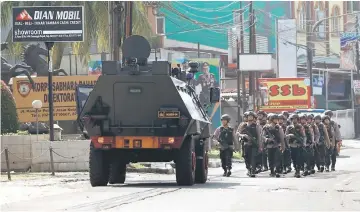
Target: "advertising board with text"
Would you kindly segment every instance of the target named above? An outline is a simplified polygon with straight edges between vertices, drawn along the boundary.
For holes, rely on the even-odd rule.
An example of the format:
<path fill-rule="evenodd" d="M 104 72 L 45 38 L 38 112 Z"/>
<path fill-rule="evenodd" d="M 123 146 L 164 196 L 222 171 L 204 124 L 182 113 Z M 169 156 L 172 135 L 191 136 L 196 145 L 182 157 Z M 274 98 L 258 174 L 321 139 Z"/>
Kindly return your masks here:
<path fill-rule="evenodd" d="M 13 42 L 76 42 L 84 40 L 84 19 L 83 6 L 35 6 L 33 7 L 13 7 Z"/>
<path fill-rule="evenodd" d="M 310 83 L 309 79 L 305 78 L 260 78 L 259 83 L 261 92 L 262 102 L 260 109 L 269 112 L 291 111 L 295 111 L 297 109 L 307 109 L 311 108 L 311 96 Z"/>
<path fill-rule="evenodd" d="M 43 107 L 38 112 L 39 121 L 45 122 L 49 120 L 48 101 L 48 77 L 36 77 L 34 78 L 35 86 L 34 90 L 28 80 L 23 78 L 15 78 L 12 87 L 13 91 L 13 95 L 15 99 L 18 117 L 20 122 L 36 122 L 36 112 L 31 103 L 35 100 L 41 100 L 43 103 Z M 75 94 L 76 86 L 80 84 L 83 85 L 95 85 L 98 76 L 57 76 L 53 78 L 53 91 L 54 113 L 54 121 L 77 120 L 76 98 Z"/>

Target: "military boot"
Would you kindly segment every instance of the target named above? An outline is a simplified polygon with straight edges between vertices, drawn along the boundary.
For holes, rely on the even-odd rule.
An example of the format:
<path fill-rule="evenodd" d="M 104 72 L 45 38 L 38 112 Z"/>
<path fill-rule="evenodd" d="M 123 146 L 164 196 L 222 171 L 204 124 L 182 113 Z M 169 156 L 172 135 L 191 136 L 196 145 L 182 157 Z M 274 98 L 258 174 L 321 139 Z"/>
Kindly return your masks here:
<path fill-rule="evenodd" d="M 292 169 L 291 166 L 287 167 L 287 173 L 289 173 L 293 170 Z"/>
<path fill-rule="evenodd" d="M 302 175 L 305 176 L 309 175 L 309 171 L 307 170 L 305 170 Z"/>
<path fill-rule="evenodd" d="M 251 170 L 249 169 L 247 169 L 247 171 L 246 175 L 250 177 L 251 175 Z"/>
<path fill-rule="evenodd" d="M 315 174 L 315 169 L 311 169 L 310 172 L 310 174 Z"/>
<path fill-rule="evenodd" d="M 285 167 L 283 168 L 283 172 L 281 173 L 286 174 L 289 172 L 285 169 L 287 168 Z"/>
<path fill-rule="evenodd" d="M 269 173 L 270 177 L 275 177 L 276 175 L 274 169 L 270 169 L 270 175 Z"/>
<path fill-rule="evenodd" d="M 302 177 L 300 175 L 300 170 L 296 170 L 294 176 L 294 177 L 298 178 Z"/>
<path fill-rule="evenodd" d="M 255 178 L 256 175 L 254 174 L 256 173 L 255 170 L 251 170 L 250 176 L 251 178 Z"/>
<path fill-rule="evenodd" d="M 326 166 L 325 168 L 325 172 L 329 172 L 329 166 Z"/>
<path fill-rule="evenodd" d="M 324 172 L 324 166 L 322 166 L 321 165 L 320 170 L 321 173 Z"/>
<path fill-rule="evenodd" d="M 335 166 L 332 166 L 331 169 L 331 171 L 335 171 Z"/>
<path fill-rule="evenodd" d="M 231 169 L 228 169 L 227 173 L 226 174 L 227 177 L 230 177 L 232 173 L 231 174 Z"/>
<path fill-rule="evenodd" d="M 227 170 L 225 168 L 224 171 L 223 176 L 227 176 Z"/>

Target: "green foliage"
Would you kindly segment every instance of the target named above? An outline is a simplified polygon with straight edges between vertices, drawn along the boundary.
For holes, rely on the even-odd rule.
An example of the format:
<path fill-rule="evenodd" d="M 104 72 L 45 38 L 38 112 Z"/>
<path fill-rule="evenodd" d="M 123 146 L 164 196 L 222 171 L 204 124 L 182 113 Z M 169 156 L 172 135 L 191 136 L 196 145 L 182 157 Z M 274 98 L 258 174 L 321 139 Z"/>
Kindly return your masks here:
<path fill-rule="evenodd" d="M 15 133 L 18 131 L 19 127 L 19 123 L 14 98 L 10 90 L 7 86 L 2 80 L 1 83 L 1 134 L 10 133 Z"/>

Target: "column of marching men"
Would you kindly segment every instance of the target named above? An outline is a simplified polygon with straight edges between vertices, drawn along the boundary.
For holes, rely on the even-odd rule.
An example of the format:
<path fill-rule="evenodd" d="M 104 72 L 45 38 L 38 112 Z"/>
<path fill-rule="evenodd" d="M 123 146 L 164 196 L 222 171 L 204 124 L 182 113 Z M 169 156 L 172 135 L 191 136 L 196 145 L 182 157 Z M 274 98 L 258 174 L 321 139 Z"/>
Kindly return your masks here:
<path fill-rule="evenodd" d="M 289 173 L 294 172 L 294 177 L 298 178 L 314 174 L 316 172 L 324 172 L 335 171 L 337 151 L 336 147 L 337 143 L 341 141 L 341 137 L 338 124 L 332 119 L 333 115 L 332 111 L 328 110 L 320 115 L 288 113 L 286 110 L 279 114 L 272 113 L 268 114 L 262 110 L 256 113 L 252 111 L 245 112 L 243 116 L 243 122 L 238 126 L 237 130 L 230 126 L 230 116 L 226 114 L 221 117 L 222 125 L 214 132 L 214 138 L 218 143 L 220 147 L 220 155 L 224 176 L 230 176 L 231 174 L 233 151 L 239 151 L 241 146 L 242 157 L 244 158 L 248 177 L 255 177 L 258 173 L 270 171 L 270 177 L 280 177 Z"/>

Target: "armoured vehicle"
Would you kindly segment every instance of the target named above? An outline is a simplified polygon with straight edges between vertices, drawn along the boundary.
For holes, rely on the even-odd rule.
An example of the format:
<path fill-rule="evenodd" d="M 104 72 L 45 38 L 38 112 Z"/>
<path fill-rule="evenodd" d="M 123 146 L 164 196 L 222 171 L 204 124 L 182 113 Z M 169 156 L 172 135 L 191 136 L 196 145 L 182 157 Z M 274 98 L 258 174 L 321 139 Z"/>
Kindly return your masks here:
<path fill-rule="evenodd" d="M 81 102 L 82 106 L 78 119 L 80 126 L 85 130 L 90 138 L 90 157 L 89 161 L 90 173 L 90 182 L 92 186 L 105 186 L 109 184 L 120 184 L 125 182 L 127 164 L 131 162 L 166 162 L 175 161 L 177 185 L 192 185 L 196 183 L 203 183 L 207 182 L 208 164 L 207 144 L 210 136 L 211 122 L 204 107 L 200 102 L 194 90 L 188 82 L 177 79 L 171 76 L 171 65 L 166 61 L 158 61 L 148 64 L 147 59 L 150 54 L 150 46 L 146 39 L 140 36 L 134 35 L 126 39 L 122 47 L 124 59 L 123 65 L 110 61 L 103 61 L 103 74 L 99 77 L 95 86 L 88 91 L 89 95 L 86 100 Z M 211 98 L 208 104 L 218 102 L 220 95 L 219 88 L 210 88 Z M 196 72 L 196 63 L 190 63 L 192 73 Z"/>

